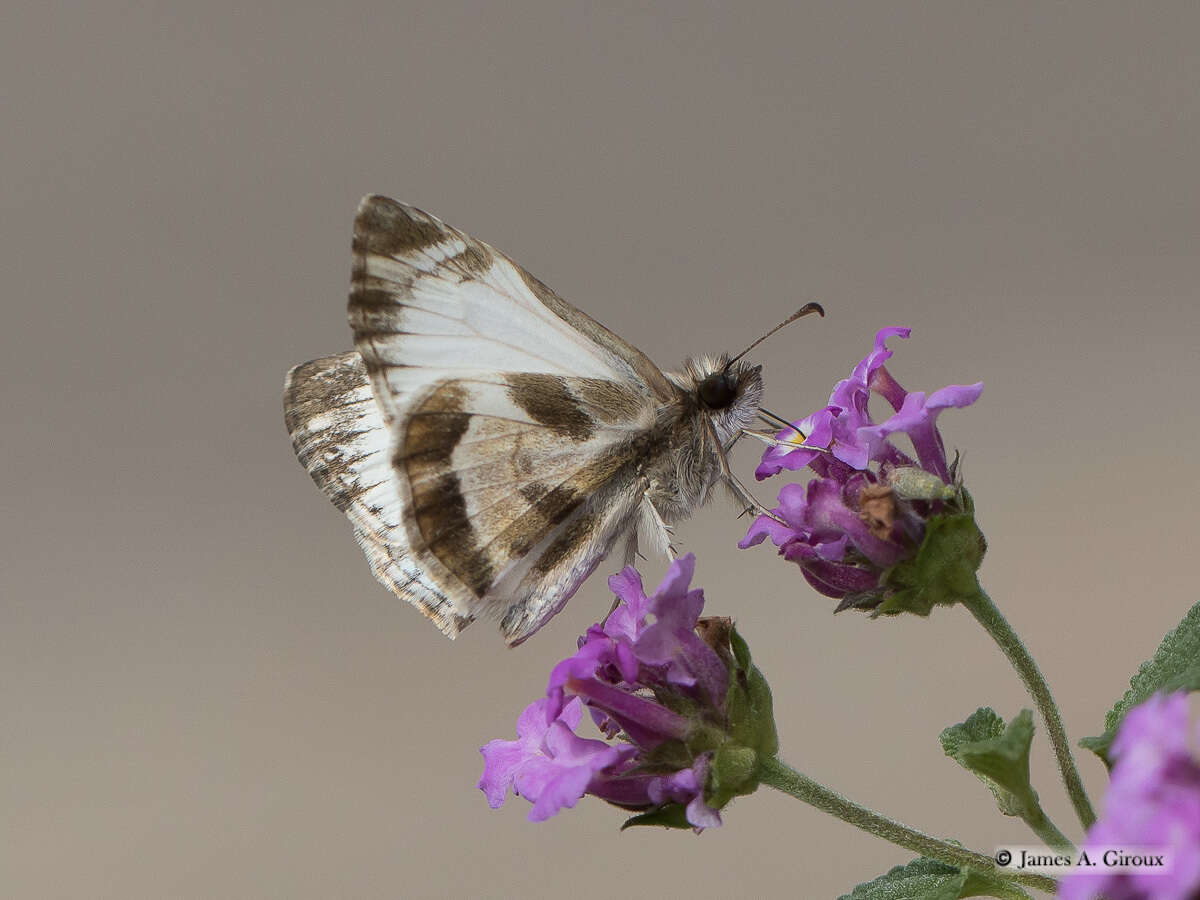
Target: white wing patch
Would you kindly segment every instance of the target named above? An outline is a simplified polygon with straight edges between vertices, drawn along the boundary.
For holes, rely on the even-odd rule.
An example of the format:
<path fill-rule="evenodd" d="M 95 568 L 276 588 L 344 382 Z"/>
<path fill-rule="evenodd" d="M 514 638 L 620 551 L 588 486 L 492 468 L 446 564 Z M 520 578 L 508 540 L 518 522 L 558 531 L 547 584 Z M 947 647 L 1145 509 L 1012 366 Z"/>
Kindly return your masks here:
<path fill-rule="evenodd" d="M 375 387 L 377 399 L 388 421 L 401 420 L 413 397 L 434 382 L 481 373 L 519 371 L 613 380 L 670 399 L 674 394 L 659 370 L 641 353 L 570 306 L 498 250 L 447 225 L 427 213 L 381 196 L 364 198 L 355 221 L 353 270 L 349 314 L 356 344 Z"/>

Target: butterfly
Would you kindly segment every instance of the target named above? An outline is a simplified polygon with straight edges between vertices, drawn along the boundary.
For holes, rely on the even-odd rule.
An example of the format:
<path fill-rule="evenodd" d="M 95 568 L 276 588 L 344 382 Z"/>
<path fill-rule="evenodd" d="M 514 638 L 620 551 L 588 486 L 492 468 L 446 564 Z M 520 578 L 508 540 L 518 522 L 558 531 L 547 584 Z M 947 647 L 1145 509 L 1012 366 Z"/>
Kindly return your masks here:
<path fill-rule="evenodd" d="M 354 222 L 352 280 L 348 310 L 355 350 L 297 365 L 286 375 L 284 417 L 297 457 L 321 490 L 347 515 L 377 581 L 418 608 L 451 639 L 477 617 L 495 617 L 508 644 L 519 644 L 553 616 L 615 547 L 630 561 L 641 546 L 670 554 L 670 525 L 690 515 L 722 480 L 746 507 L 763 511 L 728 469 L 727 450 L 761 416 L 762 368 L 726 354 L 689 359 L 679 372 L 662 372 L 645 354 L 569 304 L 504 254 L 420 210 L 379 195 L 362 200 Z M 787 321 L 821 308 L 810 303 Z"/>

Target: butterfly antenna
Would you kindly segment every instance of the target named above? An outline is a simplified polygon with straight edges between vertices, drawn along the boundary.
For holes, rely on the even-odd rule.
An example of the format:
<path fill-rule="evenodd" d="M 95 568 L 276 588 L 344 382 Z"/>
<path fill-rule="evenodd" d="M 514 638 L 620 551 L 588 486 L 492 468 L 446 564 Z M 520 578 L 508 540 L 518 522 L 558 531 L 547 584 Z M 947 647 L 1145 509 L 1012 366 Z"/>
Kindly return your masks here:
<path fill-rule="evenodd" d="M 735 362 L 767 338 L 802 317 L 814 313 L 824 317 L 824 311 L 821 305 L 815 302 L 811 302 L 806 304 L 778 325 L 756 340 L 740 353 L 730 359 L 725 367 L 725 372 Z"/>

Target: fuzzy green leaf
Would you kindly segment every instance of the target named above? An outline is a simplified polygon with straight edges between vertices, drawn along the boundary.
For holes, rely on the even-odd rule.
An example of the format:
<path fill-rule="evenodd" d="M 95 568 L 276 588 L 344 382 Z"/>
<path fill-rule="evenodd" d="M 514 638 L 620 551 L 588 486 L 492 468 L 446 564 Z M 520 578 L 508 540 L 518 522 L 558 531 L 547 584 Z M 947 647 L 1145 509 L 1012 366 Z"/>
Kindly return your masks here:
<path fill-rule="evenodd" d="M 990 896 L 1015 900 L 1029 897 L 1026 893 L 1013 885 L 968 869 L 961 869 L 927 858 L 921 857 L 904 866 L 898 866 L 872 881 L 858 885 L 850 894 L 843 895 L 839 900 L 958 900 L 965 897 Z"/>
<path fill-rule="evenodd" d="M 1142 664 L 1130 682 L 1130 688 L 1105 716 L 1105 733 L 1079 741 L 1081 746 L 1094 752 L 1109 766 L 1108 750 L 1125 715 L 1133 707 L 1143 702 L 1156 692 L 1191 691 L 1200 690 L 1200 603 L 1196 603 L 1188 612 L 1178 626 L 1166 635 L 1152 658 Z"/>
<path fill-rule="evenodd" d="M 726 700 L 729 734 L 733 741 L 745 747 L 750 747 L 761 756 L 771 757 L 777 754 L 779 743 L 774 719 L 771 690 L 760 670 L 752 664 L 748 646 L 734 627 L 730 633 L 730 644 L 735 663 L 731 669 L 729 689 Z"/>
<path fill-rule="evenodd" d="M 943 751 L 979 778 L 992 792 L 1003 815 L 1026 817 L 1036 814 L 1039 809 L 1037 795 L 1030 782 L 1029 754 L 1034 731 L 1032 712 L 1027 709 L 1018 714 L 1005 729 L 1001 718 L 991 708 L 981 708 L 964 722 L 946 729 L 940 735 Z"/>
<path fill-rule="evenodd" d="M 628 828 L 643 826 L 657 826 L 675 829 L 689 829 L 693 827 L 686 819 L 686 811 L 684 805 L 673 803 L 628 818 L 621 826 L 622 831 Z"/>
<path fill-rule="evenodd" d="M 906 611 L 927 617 L 936 605 L 952 605 L 978 592 L 979 588 L 975 573 L 982 561 L 986 544 L 972 516 L 964 513 L 932 516 L 927 523 L 925 536 L 915 556 L 896 564 L 882 574 L 880 582 L 888 594 L 873 615 L 893 615 Z"/>

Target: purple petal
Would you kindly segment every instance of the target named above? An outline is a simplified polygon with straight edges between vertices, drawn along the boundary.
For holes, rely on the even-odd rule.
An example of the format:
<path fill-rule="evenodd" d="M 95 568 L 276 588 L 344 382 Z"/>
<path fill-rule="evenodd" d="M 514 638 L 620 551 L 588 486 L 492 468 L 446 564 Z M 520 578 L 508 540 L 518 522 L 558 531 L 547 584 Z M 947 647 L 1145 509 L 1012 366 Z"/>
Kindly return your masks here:
<path fill-rule="evenodd" d="M 623 774 L 610 777 L 601 777 L 593 780 L 590 790 L 594 796 L 618 805 L 633 809 L 650 807 L 654 805 L 649 796 L 649 787 L 661 776 L 645 773 Z"/>
<path fill-rule="evenodd" d="M 878 574 L 859 567 L 828 562 L 823 560 L 812 560 L 802 563 L 802 573 L 811 585 L 821 593 L 832 598 L 840 599 L 851 593 L 864 593 L 880 587 Z"/>
<path fill-rule="evenodd" d="M 569 688 L 575 693 L 587 699 L 591 705 L 600 707 L 621 724 L 622 728 L 636 744 L 646 747 L 654 746 L 668 739 L 685 739 L 691 730 L 691 724 L 687 718 L 670 710 L 653 700 L 631 694 L 594 680 L 570 681 Z"/>
<path fill-rule="evenodd" d="M 790 524 L 799 526 L 805 522 L 808 503 L 808 492 L 805 484 L 797 483 L 790 483 L 782 487 L 778 496 L 779 508 L 775 511 L 786 521 Z"/>
<path fill-rule="evenodd" d="M 876 537 L 857 513 L 846 505 L 842 498 L 840 485 L 825 479 L 814 479 L 808 483 L 808 509 L 807 520 L 815 534 L 832 538 L 845 534 L 853 545 L 877 566 L 886 567 L 894 564 L 906 556 L 903 546 Z"/>
<path fill-rule="evenodd" d="M 700 691 L 700 698 L 713 708 L 723 708 L 729 681 L 729 672 L 714 649 L 706 643 L 692 630 L 671 629 L 668 623 L 659 622 L 647 630 L 634 648 L 639 659 L 650 666 L 666 666 L 666 683 L 686 688 L 694 686 Z"/>
<path fill-rule="evenodd" d="M 936 410 L 950 408 L 964 408 L 976 402 L 982 394 L 983 386 L 982 381 L 971 385 L 949 385 L 930 394 L 926 405 Z"/>
<path fill-rule="evenodd" d="M 1186 693 L 1179 692 L 1169 695 L 1156 694 L 1127 713 L 1111 746 L 1111 755 L 1120 769 L 1120 777 L 1113 779 L 1112 787 L 1128 794 L 1147 790 L 1164 776 L 1164 772 L 1174 759 L 1188 757 L 1188 729 L 1189 709 Z"/>
<path fill-rule="evenodd" d="M 711 752 L 698 755 L 691 767 L 661 778 L 649 785 L 648 792 L 654 804 L 660 805 L 670 802 L 684 804 L 686 817 L 689 823 L 698 829 L 721 826 L 721 821 L 718 811 L 705 803 L 703 793 L 711 763 Z"/>
<path fill-rule="evenodd" d="M 869 382 L 869 386 L 872 391 L 880 395 L 895 410 L 899 409 L 908 393 L 894 378 L 885 366 L 881 365 L 872 373 Z"/>
<path fill-rule="evenodd" d="M 906 433 L 912 441 L 922 467 L 946 481 L 950 476 L 941 439 L 935 428 L 937 416 L 946 408 L 967 406 L 974 402 L 982 393 L 982 383 L 966 386 L 952 385 L 935 392 L 927 397 L 923 392 L 909 392 L 898 412 L 882 423 L 859 428 L 859 439 L 865 444 L 881 443 L 891 434 Z"/>
<path fill-rule="evenodd" d="M 539 822 L 548 819 L 564 808 L 573 808 L 586 792 L 593 775 L 591 770 L 583 767 L 556 772 L 541 785 L 528 815 L 529 822 Z M 535 796 L 522 791 L 524 796 Z"/>
<path fill-rule="evenodd" d="M 722 822 L 719 812 L 706 804 L 701 794 L 698 794 L 688 802 L 685 811 L 686 820 L 697 830 L 701 830 L 705 828 L 720 827 Z"/>
<path fill-rule="evenodd" d="M 848 536 L 843 534 L 833 540 L 825 541 L 815 541 L 810 534 L 804 533 L 783 547 L 780 552 L 787 560 L 801 563 L 822 560 L 836 562 L 843 560 L 849 543 Z"/>
<path fill-rule="evenodd" d="M 873 351 L 859 364 L 863 367 L 863 383 L 868 384 L 875 373 L 894 353 L 886 347 L 886 341 L 892 337 L 907 339 L 911 334 L 911 327 L 885 327 L 878 331 L 875 338 Z"/>
<path fill-rule="evenodd" d="M 484 793 L 490 807 L 494 809 L 502 806 L 518 769 L 526 758 L 526 752 L 519 741 L 508 741 L 497 739 L 491 741 L 481 749 L 485 762 L 483 773 L 477 785 Z"/>
<path fill-rule="evenodd" d="M 737 545 L 742 550 L 758 544 L 769 536 L 778 547 L 795 537 L 796 531 L 791 526 L 783 524 L 766 515 L 760 515 L 752 523 L 745 536 Z M 781 512 L 777 509 L 773 511 L 778 515 Z"/>
<path fill-rule="evenodd" d="M 492 809 L 502 805 L 508 790 L 527 772 L 539 770 L 546 761 L 547 755 L 546 739 L 550 731 L 556 727 L 571 730 L 578 726 L 582 716 L 582 703 L 574 698 L 554 717 L 548 719 L 547 712 L 553 707 L 549 698 L 541 698 L 528 705 L 517 721 L 518 737 L 516 741 L 494 740 L 481 749 L 485 762 L 483 773 L 478 784 Z"/>
<path fill-rule="evenodd" d="M 793 428 L 777 432 L 776 439 L 784 441 L 794 441 L 798 435 L 804 435 L 802 444 L 794 446 L 771 446 L 765 451 L 761 462 L 755 472 L 756 479 L 762 480 L 785 469 L 792 470 L 802 469 L 822 453 L 818 450 L 804 449 L 803 445 L 819 448 L 828 448 L 833 438 L 833 421 L 840 408 L 835 406 L 828 406 L 793 424 Z"/>
<path fill-rule="evenodd" d="M 548 684 L 547 691 L 552 692 L 562 687 L 572 678 L 582 679 L 593 677 L 598 669 L 615 661 L 615 642 L 597 626 L 593 625 L 588 631 L 585 639 L 575 654 L 559 662 L 552 671 Z"/>
<path fill-rule="evenodd" d="M 1144 847 L 1163 853 L 1170 861 L 1170 869 L 1115 871 L 1074 869 L 1064 878 L 1059 896 L 1079 900 L 1101 893 L 1115 900 L 1183 900 L 1200 895 L 1200 761 L 1188 743 L 1188 702 L 1185 693 L 1153 696 L 1127 714 L 1112 745 L 1113 766 L 1103 816 L 1089 831 L 1084 847 L 1095 860 L 1109 847 L 1133 848 Z"/>
<path fill-rule="evenodd" d="M 604 632 L 615 638 L 623 637 L 632 641 L 644 626 L 649 607 L 649 601 L 644 591 L 641 576 L 633 566 L 628 566 L 621 572 L 609 578 L 608 583 L 610 588 L 620 601 L 619 605 L 611 612 L 604 624 Z"/>
<path fill-rule="evenodd" d="M 672 561 L 666 574 L 651 598 L 649 607 L 650 611 L 658 615 L 657 609 L 661 608 L 665 602 L 668 606 L 688 593 L 689 584 L 694 574 L 695 564 L 695 557 L 694 553 L 688 553 Z"/>

